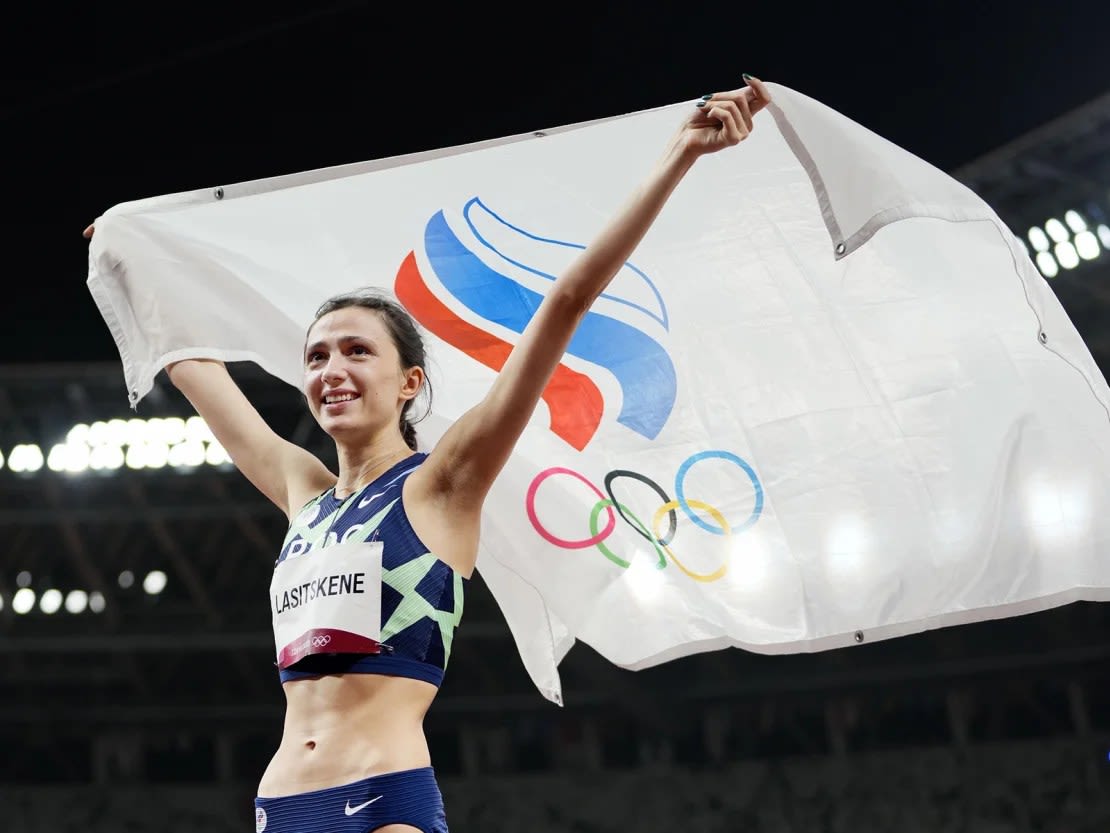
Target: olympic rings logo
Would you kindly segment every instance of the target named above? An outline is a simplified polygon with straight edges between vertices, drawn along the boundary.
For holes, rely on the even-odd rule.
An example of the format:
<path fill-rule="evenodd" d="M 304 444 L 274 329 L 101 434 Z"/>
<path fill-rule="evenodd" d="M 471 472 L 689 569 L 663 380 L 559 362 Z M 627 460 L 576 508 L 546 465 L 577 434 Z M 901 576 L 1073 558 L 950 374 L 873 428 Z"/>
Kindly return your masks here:
<path fill-rule="evenodd" d="M 321 648 L 327 646 L 331 640 L 331 636 L 327 634 L 316 636 L 311 637 L 311 646 L 314 648 Z"/>
<path fill-rule="evenodd" d="M 744 459 L 733 453 L 721 450 L 708 450 L 693 454 L 680 465 L 675 475 L 674 499 L 655 481 L 640 473 L 622 469 L 611 470 L 604 478 L 604 493 L 581 473 L 565 467 L 551 467 L 539 473 L 530 484 L 526 494 L 526 509 L 529 520 L 538 534 L 550 543 L 564 549 L 581 549 L 596 547 L 610 562 L 627 569 L 631 563 L 608 548 L 605 542 L 615 530 L 618 517 L 652 545 L 658 559 L 656 568 L 666 568 L 668 558 L 687 576 L 698 582 L 713 582 L 723 577 L 727 570 L 727 560 L 710 573 L 698 573 L 686 566 L 670 548 L 677 532 L 677 510 L 681 510 L 690 521 L 709 533 L 727 538 L 744 531 L 756 523 L 762 512 L 764 500 L 763 488 L 754 470 Z M 754 505 L 749 515 L 739 523 L 731 524 L 719 509 L 706 502 L 685 496 L 685 482 L 691 468 L 701 460 L 718 459 L 733 463 L 747 475 L 754 491 Z M 590 538 L 566 539 L 554 535 L 540 522 L 536 509 L 536 496 L 541 485 L 554 475 L 569 475 L 586 485 L 599 499 L 590 512 L 588 522 Z M 615 496 L 613 483 L 621 478 L 632 479 L 647 486 L 659 496 L 661 504 L 655 511 L 649 527 Z M 604 528 L 599 528 L 599 520 L 603 511 L 608 516 Z M 708 515 L 713 524 L 697 513 Z M 661 529 L 665 520 L 666 530 Z"/>

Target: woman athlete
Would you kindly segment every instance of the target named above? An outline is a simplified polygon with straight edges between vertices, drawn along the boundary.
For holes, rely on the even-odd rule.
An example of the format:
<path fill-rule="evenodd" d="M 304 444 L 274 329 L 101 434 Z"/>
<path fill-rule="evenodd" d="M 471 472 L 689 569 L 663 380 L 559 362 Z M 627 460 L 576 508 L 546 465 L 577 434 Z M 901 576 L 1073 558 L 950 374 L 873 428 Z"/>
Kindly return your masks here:
<path fill-rule="evenodd" d="M 745 74 L 745 87 L 701 98 L 674 135 L 654 169 L 621 211 L 553 284 L 484 398 L 454 423 L 430 453 L 418 453 L 408 410 L 426 384 L 423 347 L 413 321 L 397 303 L 374 293 L 352 293 L 325 302 L 305 336 L 303 391 L 311 413 L 337 446 L 338 475 L 310 453 L 275 434 L 248 401 L 219 361 L 185 360 L 166 367 L 170 379 L 203 418 L 240 471 L 290 519 L 270 590 L 279 673 L 287 703 L 282 738 L 257 787 L 256 833 L 412 833 L 447 833 L 446 819 L 422 723 L 436 695 L 462 609 L 464 587 L 476 564 L 483 500 L 514 447 L 582 317 L 632 253 L 678 184 L 699 157 L 739 143 L 753 131 L 753 116 L 771 100 L 762 82 Z"/>

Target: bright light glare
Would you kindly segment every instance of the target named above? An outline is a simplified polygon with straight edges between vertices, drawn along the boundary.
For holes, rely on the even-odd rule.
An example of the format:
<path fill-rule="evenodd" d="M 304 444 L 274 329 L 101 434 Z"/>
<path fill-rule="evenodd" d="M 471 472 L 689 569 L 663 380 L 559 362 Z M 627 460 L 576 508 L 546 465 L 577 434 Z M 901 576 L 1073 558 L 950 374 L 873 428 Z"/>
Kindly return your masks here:
<path fill-rule="evenodd" d="M 16 581 L 17 587 L 22 588 L 29 587 L 32 581 L 32 576 L 28 570 L 22 570 L 17 574 Z"/>
<path fill-rule="evenodd" d="M 144 468 L 146 464 L 146 446 L 141 444 L 134 444 L 129 446 L 128 450 L 125 457 L 125 461 L 128 468 L 135 470 Z"/>
<path fill-rule="evenodd" d="M 1031 531 L 1044 544 L 1064 544 L 1076 537 L 1090 535 L 1091 497 L 1089 490 L 1080 482 L 1044 480 L 1029 483 L 1026 495 L 1026 512 Z"/>
<path fill-rule="evenodd" d="M 126 444 L 140 444 L 147 438 L 147 421 L 141 418 L 133 417 L 126 421 Z"/>
<path fill-rule="evenodd" d="M 145 461 L 147 468 L 163 468 L 167 463 L 169 456 L 170 449 L 164 442 L 156 441 L 146 443 Z"/>
<path fill-rule="evenodd" d="M 131 570 L 125 569 L 118 575 L 118 583 L 121 588 L 127 589 L 134 585 L 134 575 Z"/>
<path fill-rule="evenodd" d="M 14 447 L 9 455 L 8 462 L 9 468 L 15 472 L 35 472 L 42 468 L 44 461 L 43 453 L 39 446 L 34 444 L 22 444 Z"/>
<path fill-rule="evenodd" d="M 125 457 L 123 450 L 120 446 L 104 444 L 94 446 L 90 454 L 89 465 L 93 470 L 115 470 L 124 465 Z"/>
<path fill-rule="evenodd" d="M 1098 237 L 1104 248 L 1110 249 L 1110 226 L 1101 223 L 1096 229 Z"/>
<path fill-rule="evenodd" d="M 1087 224 L 1080 214 L 1074 210 L 1068 210 L 1065 215 L 1065 221 L 1070 229 L 1074 232 L 1078 233 L 1087 230 Z"/>
<path fill-rule="evenodd" d="M 188 418 L 185 422 L 185 434 L 186 438 L 203 442 L 211 442 L 214 438 L 210 429 L 204 420 L 199 416 L 194 415 Z"/>
<path fill-rule="evenodd" d="M 27 587 L 23 587 L 16 591 L 12 600 L 12 608 L 15 613 L 22 615 L 27 613 L 33 608 L 36 598 L 34 591 Z"/>
<path fill-rule="evenodd" d="M 179 417 L 169 417 L 162 420 L 162 427 L 160 441 L 170 445 L 174 445 L 185 440 L 186 436 L 185 420 Z"/>
<path fill-rule="evenodd" d="M 882 580 L 883 572 L 879 567 L 874 549 L 874 538 L 863 518 L 853 515 L 844 515 L 829 528 L 824 559 L 825 575 L 834 591 L 837 605 L 845 610 L 857 610 L 873 603 L 877 583 Z"/>
<path fill-rule="evenodd" d="M 46 455 L 38 445 L 29 444 L 17 445 L 5 456 L 0 452 L 0 469 L 6 464 L 14 472 L 36 472 L 45 465 L 53 472 L 80 473 L 89 470 L 101 471 L 118 469 L 125 466 L 132 469 L 156 469 L 168 465 L 178 468 L 194 468 L 204 464 L 220 467 L 232 464 L 230 457 L 200 416 L 195 415 L 185 419 L 178 417 L 162 417 L 101 420 L 90 423 L 76 423 L 67 432 L 65 441 L 53 445 Z"/>
<path fill-rule="evenodd" d="M 1097 258 L 1100 253 L 1100 248 L 1097 237 L 1090 231 L 1082 231 L 1077 234 L 1075 240 L 1075 247 L 1079 256 L 1085 260 L 1092 260 Z"/>
<path fill-rule="evenodd" d="M 65 602 L 65 607 L 68 612 L 72 614 L 78 614 L 84 611 L 88 602 L 88 595 L 82 590 L 77 589 L 69 592 L 66 597 Z"/>
<path fill-rule="evenodd" d="M 50 452 L 47 459 L 47 465 L 50 470 L 57 472 L 80 473 L 88 468 L 90 460 L 90 449 L 85 443 L 68 443 L 55 445 Z"/>
<path fill-rule="evenodd" d="M 655 560 L 649 556 L 641 557 L 637 555 L 632 558 L 629 566 L 624 573 L 624 579 L 628 586 L 632 596 L 639 602 L 643 604 L 653 604 L 661 597 L 666 579 L 664 575 L 664 570 L 659 569 Z"/>
<path fill-rule="evenodd" d="M 1051 218 L 1045 224 L 1045 230 L 1052 239 L 1057 243 L 1061 243 L 1068 240 L 1070 236 L 1066 227 L 1056 218 Z"/>
<path fill-rule="evenodd" d="M 89 445 L 95 447 L 109 442 L 109 432 L 108 423 L 101 421 L 96 421 L 89 426 L 89 430 L 85 440 Z"/>
<path fill-rule="evenodd" d="M 1063 242 L 1057 244 L 1054 250 L 1057 259 L 1062 267 L 1069 270 L 1075 268 L 1079 263 L 1079 256 L 1071 242 Z"/>
<path fill-rule="evenodd" d="M 170 451 L 168 461 L 170 465 L 178 468 L 185 467 L 190 468 L 198 466 L 205 462 L 206 454 L 204 444 L 194 439 L 175 444 Z"/>
<path fill-rule="evenodd" d="M 1027 234 L 1028 238 L 1034 249 L 1038 252 L 1048 251 L 1050 245 L 1049 240 L 1041 228 L 1035 226 L 1030 228 Z"/>
<path fill-rule="evenodd" d="M 734 537 L 729 556 L 727 577 L 731 585 L 741 587 L 749 591 L 759 591 L 769 582 L 772 566 L 772 561 L 763 536 L 753 531 L 748 531 Z"/>
<path fill-rule="evenodd" d="M 232 462 L 225 449 L 217 442 L 214 440 L 208 444 L 206 452 L 206 462 L 210 465 L 217 466 Z"/>
<path fill-rule="evenodd" d="M 1047 251 L 1037 253 L 1036 262 L 1039 269 L 1046 278 L 1054 278 L 1059 272 L 1059 267 L 1054 257 Z"/>
<path fill-rule="evenodd" d="M 69 431 L 66 436 L 66 443 L 81 444 L 88 443 L 91 430 L 89 425 L 82 423 L 76 423 Z"/>
<path fill-rule="evenodd" d="M 61 592 L 54 587 L 45 591 L 42 595 L 39 602 L 40 610 L 44 613 L 51 615 L 57 612 L 61 607 L 63 600 L 63 596 Z"/>
<path fill-rule="evenodd" d="M 143 588 L 146 593 L 150 595 L 156 595 L 162 592 L 166 586 L 167 578 L 165 573 L 160 570 L 153 570 L 147 574 L 143 581 Z"/>
<path fill-rule="evenodd" d="M 94 591 L 89 595 L 88 602 L 89 610 L 95 613 L 99 613 L 103 611 L 105 607 L 105 600 L 102 594 L 98 591 Z"/>
<path fill-rule="evenodd" d="M 121 419 L 115 418 L 108 421 L 105 436 L 104 442 L 118 446 L 122 446 L 128 443 L 129 438 L 128 427 L 128 423 Z"/>

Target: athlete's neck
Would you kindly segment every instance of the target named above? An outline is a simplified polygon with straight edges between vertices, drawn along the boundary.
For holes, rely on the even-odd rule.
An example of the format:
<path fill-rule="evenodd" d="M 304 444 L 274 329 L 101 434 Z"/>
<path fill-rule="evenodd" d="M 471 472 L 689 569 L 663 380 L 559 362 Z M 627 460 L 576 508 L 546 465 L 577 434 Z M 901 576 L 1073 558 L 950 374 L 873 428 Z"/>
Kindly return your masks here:
<path fill-rule="evenodd" d="M 397 444 L 391 443 L 386 449 L 381 446 L 347 449 L 338 446 L 339 473 L 334 490 L 335 497 L 343 499 L 359 491 L 397 463 L 415 453 L 401 442 Z"/>

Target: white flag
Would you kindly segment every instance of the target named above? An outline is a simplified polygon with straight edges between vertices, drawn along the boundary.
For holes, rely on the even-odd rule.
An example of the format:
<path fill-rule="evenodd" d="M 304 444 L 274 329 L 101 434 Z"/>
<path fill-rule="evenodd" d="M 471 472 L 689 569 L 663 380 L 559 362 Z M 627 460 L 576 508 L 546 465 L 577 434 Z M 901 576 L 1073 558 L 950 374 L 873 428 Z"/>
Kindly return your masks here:
<path fill-rule="evenodd" d="M 699 160 L 621 273 L 586 317 L 486 505 L 478 568 L 505 615 L 525 665 L 541 693 L 560 703 L 559 662 L 579 638 L 621 667 L 638 669 L 691 653 L 734 646 L 767 654 L 814 651 L 1110 596 L 1110 392 L 1087 347 L 1014 236 L 984 201 L 945 174 L 820 103 L 780 85 L 770 85 L 775 100 L 743 146 Z M 424 449 L 483 395 L 550 283 L 648 172 L 690 102 L 452 149 L 117 204 L 96 222 L 87 283 L 119 348 L 132 404 L 140 401 L 165 363 L 191 356 L 253 361 L 282 381 L 300 387 L 303 337 L 318 304 L 332 294 L 371 284 L 393 290 L 427 332 L 435 409 L 418 431 Z"/>

